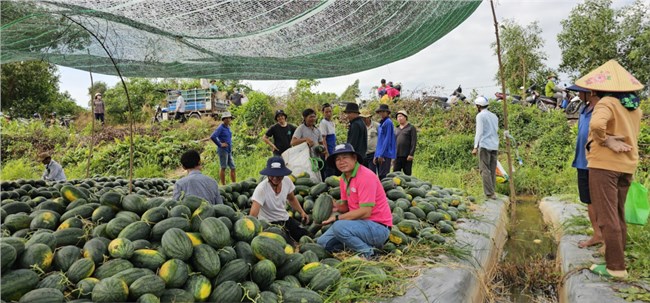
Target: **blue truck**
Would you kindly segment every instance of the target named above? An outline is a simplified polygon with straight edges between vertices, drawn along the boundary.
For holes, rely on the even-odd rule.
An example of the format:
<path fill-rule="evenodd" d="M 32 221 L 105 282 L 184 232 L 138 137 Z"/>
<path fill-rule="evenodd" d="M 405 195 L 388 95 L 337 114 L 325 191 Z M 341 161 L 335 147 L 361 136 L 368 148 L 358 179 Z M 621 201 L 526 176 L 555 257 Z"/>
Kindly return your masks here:
<path fill-rule="evenodd" d="M 160 91 L 166 94 L 164 105 L 160 105 L 156 108 L 156 112 L 153 121 L 158 122 L 174 119 L 174 113 L 176 109 L 177 91 L 180 91 L 185 101 L 185 114 L 186 118 L 200 118 L 207 116 L 217 119 L 221 113 L 228 111 L 229 103 L 225 97 L 225 93 L 220 91 L 213 94 L 209 89 L 199 89 L 177 90 L 167 89 Z"/>

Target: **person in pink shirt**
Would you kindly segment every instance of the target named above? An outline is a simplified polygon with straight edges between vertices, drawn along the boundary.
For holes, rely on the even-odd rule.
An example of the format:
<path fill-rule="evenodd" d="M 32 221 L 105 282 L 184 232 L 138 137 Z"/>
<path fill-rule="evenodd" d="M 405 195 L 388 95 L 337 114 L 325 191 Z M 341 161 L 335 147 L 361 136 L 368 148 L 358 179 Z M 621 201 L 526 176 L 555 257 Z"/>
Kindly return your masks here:
<path fill-rule="evenodd" d="M 341 203 L 334 202 L 334 210 L 340 213 L 332 216 L 323 222 L 323 225 L 333 224 L 324 234 L 318 238 L 317 243 L 331 252 L 349 249 L 358 253 L 365 258 L 371 258 L 374 254 L 373 248 L 382 248 L 388 238 L 392 224 L 392 216 L 385 192 L 377 175 L 359 163 L 365 157 L 355 152 L 351 144 L 345 143 L 336 146 L 327 161 L 334 165 L 342 172 L 340 184 L 341 194 Z"/>

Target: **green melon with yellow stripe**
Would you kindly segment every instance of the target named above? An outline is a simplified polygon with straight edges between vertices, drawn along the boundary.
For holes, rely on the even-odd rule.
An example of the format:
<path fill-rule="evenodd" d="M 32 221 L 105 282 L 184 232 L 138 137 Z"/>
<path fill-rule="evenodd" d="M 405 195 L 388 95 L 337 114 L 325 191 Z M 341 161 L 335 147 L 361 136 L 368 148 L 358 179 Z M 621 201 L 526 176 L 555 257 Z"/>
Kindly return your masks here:
<path fill-rule="evenodd" d="M 192 275 L 187 281 L 184 288 L 187 292 L 191 293 L 197 302 L 202 302 L 208 299 L 212 291 L 212 284 L 208 278 L 200 274 Z"/>
<path fill-rule="evenodd" d="M 254 217 L 250 216 L 246 216 L 236 221 L 233 227 L 236 240 L 248 242 L 251 242 L 255 236 L 262 231 L 262 227 L 259 221 Z"/>

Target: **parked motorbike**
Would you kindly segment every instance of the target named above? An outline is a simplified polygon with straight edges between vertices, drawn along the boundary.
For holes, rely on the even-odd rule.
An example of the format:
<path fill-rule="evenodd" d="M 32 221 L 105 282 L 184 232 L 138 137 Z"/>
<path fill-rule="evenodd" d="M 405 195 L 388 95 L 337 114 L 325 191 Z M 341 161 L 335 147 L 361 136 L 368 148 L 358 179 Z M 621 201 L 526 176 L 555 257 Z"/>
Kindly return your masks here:
<path fill-rule="evenodd" d="M 465 103 L 466 99 L 466 97 L 463 93 L 462 95 L 462 89 L 460 84 L 454 91 L 451 95 L 451 96 L 447 102 L 448 104 L 452 106 L 456 105 L 460 103 Z"/>
<path fill-rule="evenodd" d="M 537 85 L 533 83 L 526 91 L 527 96 L 526 101 L 528 104 L 537 106 L 541 110 L 545 112 L 551 109 L 557 108 L 557 99 L 547 97 L 540 94 L 537 90 Z"/>
<path fill-rule="evenodd" d="M 512 104 L 517 104 L 521 103 L 521 101 L 522 97 L 518 95 L 505 94 L 505 95 L 501 92 L 496 92 L 495 95 L 497 101 L 510 100 Z"/>

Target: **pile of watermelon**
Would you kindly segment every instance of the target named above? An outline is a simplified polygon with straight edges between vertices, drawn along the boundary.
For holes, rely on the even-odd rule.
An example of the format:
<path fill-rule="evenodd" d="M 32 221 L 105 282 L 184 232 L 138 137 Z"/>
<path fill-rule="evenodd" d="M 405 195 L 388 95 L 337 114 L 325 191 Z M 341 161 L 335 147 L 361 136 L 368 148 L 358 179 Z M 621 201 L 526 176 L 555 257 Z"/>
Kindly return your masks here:
<path fill-rule="evenodd" d="M 1 297 L 3 301 L 36 302 L 241 302 L 321 302 L 334 291 L 341 293 L 363 290 L 364 286 L 354 282 L 357 275 L 386 275 L 381 268 L 361 265 L 353 273 L 338 269 L 341 262 L 308 237 L 301 238 L 297 248 L 286 242 L 282 229 L 247 215 L 251 196 L 257 184 L 253 178 L 219 188 L 226 204 L 210 205 L 205 200 L 192 196 L 184 196 L 180 202 L 169 198 L 174 182 L 162 179 L 139 179 L 134 182 L 134 194 L 127 194 L 126 181 L 118 178 L 97 178 L 54 184 L 33 180 L 1 183 L 2 215 L 0 246 L 1 268 Z M 453 232 L 453 223 L 464 211 L 471 198 L 458 189 L 444 189 L 408 176 L 392 174 L 381 182 L 389 199 L 395 225 L 384 248 L 386 253 L 406 249 L 408 244 L 419 241 L 444 244 L 446 238 L 442 234 Z M 295 194 L 314 222 L 308 229 L 317 237 L 328 228 L 317 224 L 331 216 L 332 199 L 340 199 L 339 178 L 333 176 L 318 184 L 301 175 L 290 176 L 296 185 Z M 289 212 L 299 220 L 300 213 Z"/>

